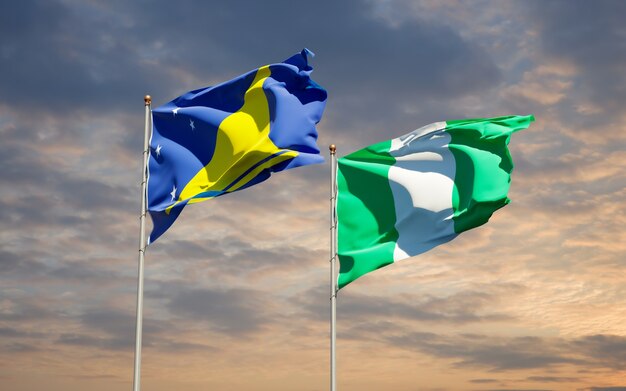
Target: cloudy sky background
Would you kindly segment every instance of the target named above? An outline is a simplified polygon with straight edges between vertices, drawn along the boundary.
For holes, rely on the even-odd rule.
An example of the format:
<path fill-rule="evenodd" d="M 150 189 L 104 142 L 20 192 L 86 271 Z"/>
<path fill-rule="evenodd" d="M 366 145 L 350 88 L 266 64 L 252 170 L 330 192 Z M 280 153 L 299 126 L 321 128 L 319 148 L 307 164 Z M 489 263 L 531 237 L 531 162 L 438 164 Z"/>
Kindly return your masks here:
<path fill-rule="evenodd" d="M 339 156 L 439 120 L 533 113 L 538 121 L 512 138 L 511 149 L 516 166 L 508 206 L 495 214 L 490 223 L 423 255 L 369 274 L 340 292 L 338 308 L 338 386 L 340 390 L 561 390 L 626 391 L 626 80 L 626 2 L 620 1 L 286 1 L 60 1 L 0 2 L 0 382 L 2 390 L 107 390 L 131 389 L 133 360 L 144 95 L 150 93 L 158 106 L 187 91 L 221 82 L 264 64 L 281 61 L 305 47 L 315 52 L 313 78 L 329 91 L 327 110 L 319 127 L 320 147 L 327 158 L 327 144 L 337 143 Z M 326 390 L 328 386 L 328 158 L 326 164 L 282 172 L 252 189 L 186 208 L 178 222 L 147 252 L 142 386 L 147 390 Z"/>

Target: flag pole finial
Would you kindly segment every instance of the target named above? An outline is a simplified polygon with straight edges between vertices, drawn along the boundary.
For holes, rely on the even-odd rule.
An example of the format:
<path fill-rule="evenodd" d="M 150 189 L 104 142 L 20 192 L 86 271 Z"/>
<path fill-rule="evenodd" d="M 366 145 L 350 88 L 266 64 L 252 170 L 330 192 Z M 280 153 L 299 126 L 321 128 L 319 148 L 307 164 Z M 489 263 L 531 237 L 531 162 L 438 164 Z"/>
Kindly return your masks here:
<path fill-rule="evenodd" d="M 335 154 L 336 150 L 336 145 L 334 144 L 330 144 L 329 147 L 330 152 L 333 156 Z"/>
<path fill-rule="evenodd" d="M 144 98 L 145 105 L 150 105 L 151 103 L 151 96 L 149 95 L 145 95 Z"/>

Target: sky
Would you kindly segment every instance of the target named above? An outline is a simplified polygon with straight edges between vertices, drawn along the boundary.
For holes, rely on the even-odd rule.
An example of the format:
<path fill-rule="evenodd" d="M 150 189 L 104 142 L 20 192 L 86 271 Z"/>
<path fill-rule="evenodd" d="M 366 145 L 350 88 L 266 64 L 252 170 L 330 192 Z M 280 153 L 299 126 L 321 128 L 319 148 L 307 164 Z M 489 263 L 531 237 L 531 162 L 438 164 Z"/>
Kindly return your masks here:
<path fill-rule="evenodd" d="M 626 391 L 626 24 L 626 1 L 413 1 L 409 0 L 277 1 L 0 1 L 0 382 L 2 390 L 128 390 L 132 387 L 145 94 L 151 94 L 155 108 L 192 89 L 213 85 L 265 64 L 279 62 L 307 47 L 314 52 L 312 78 L 329 91 L 326 112 L 318 127 L 320 148 L 327 163 L 281 172 L 255 187 L 186 208 L 171 229 L 146 251 L 142 389 L 150 390 L 322 391 L 329 385 L 329 144 L 336 144 L 339 156 L 440 120 L 534 113 L 537 122 L 512 137 L 510 147 L 515 166 L 510 194 L 511 204 L 496 212 L 489 223 L 429 252 L 368 274 L 340 291 L 338 300 L 337 385 L 340 391 L 538 390 Z"/>

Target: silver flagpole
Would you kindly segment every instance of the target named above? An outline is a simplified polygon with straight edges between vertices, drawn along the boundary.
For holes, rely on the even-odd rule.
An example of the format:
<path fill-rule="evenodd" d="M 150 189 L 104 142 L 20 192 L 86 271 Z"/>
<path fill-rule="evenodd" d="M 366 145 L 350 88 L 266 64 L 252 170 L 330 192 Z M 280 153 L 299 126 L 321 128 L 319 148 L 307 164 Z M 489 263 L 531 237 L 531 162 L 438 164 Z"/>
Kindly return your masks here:
<path fill-rule="evenodd" d="M 331 162 L 330 208 L 331 227 L 330 232 L 330 298 L 331 310 L 330 315 L 331 319 L 330 332 L 330 391 L 336 391 L 336 302 L 338 289 L 337 288 L 336 266 L 337 250 L 337 231 L 336 200 L 337 191 L 336 182 L 337 164 L 336 155 L 336 146 L 332 143 L 329 147 Z"/>
<path fill-rule="evenodd" d="M 149 150 L 149 138 L 151 126 L 151 97 L 147 94 L 144 98 L 145 106 L 145 123 L 144 136 L 143 167 L 142 165 L 143 176 L 141 184 L 141 204 L 140 227 L 139 255 L 138 268 L 138 279 L 136 317 L 136 336 L 134 366 L 133 391 L 140 391 L 141 363 L 142 329 L 143 303 L 144 261 L 146 247 L 145 226 L 145 221 L 147 210 L 146 188 L 147 182 L 147 166 Z"/>

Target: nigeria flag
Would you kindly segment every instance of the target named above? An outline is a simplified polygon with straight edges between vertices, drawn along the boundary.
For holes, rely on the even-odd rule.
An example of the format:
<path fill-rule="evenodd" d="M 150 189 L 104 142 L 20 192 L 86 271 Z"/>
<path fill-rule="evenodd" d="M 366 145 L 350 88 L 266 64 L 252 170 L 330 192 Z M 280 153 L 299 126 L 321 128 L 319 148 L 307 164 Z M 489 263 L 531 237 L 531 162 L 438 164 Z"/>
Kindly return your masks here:
<path fill-rule="evenodd" d="M 534 116 L 507 116 L 494 118 L 459 120 L 433 123 L 401 137 L 370 146 L 339 159 L 337 177 L 337 229 L 340 270 L 338 284 L 340 288 L 369 272 L 389 264 L 424 252 L 453 239 L 462 232 L 486 223 L 494 212 L 509 202 L 508 193 L 513 165 L 507 146 L 512 133 L 527 128 L 533 120 Z"/>

